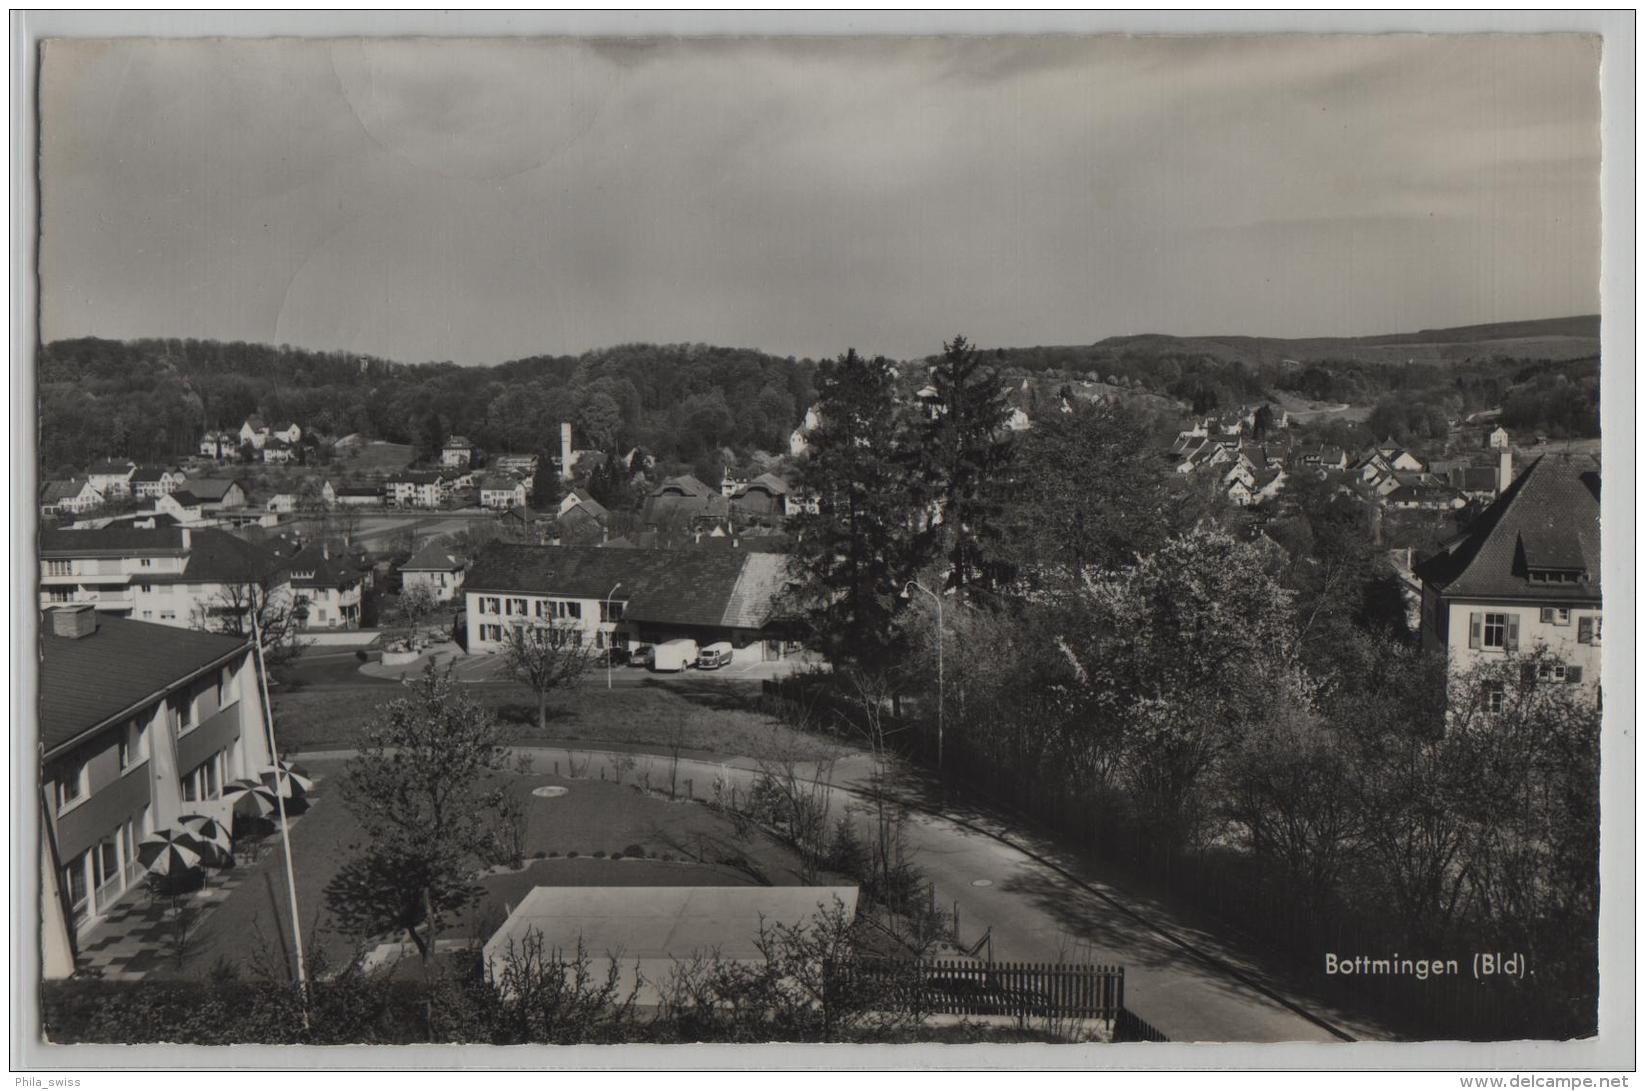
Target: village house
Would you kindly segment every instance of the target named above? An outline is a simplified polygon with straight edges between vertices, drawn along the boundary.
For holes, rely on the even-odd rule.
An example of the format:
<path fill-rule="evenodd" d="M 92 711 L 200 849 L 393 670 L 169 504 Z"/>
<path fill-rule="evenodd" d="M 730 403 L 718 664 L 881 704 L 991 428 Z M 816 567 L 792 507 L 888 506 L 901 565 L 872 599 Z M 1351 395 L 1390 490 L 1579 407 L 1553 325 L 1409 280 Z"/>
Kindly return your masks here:
<path fill-rule="evenodd" d="M 465 562 L 451 551 L 441 540 L 435 540 L 428 543 L 400 567 L 403 589 L 408 591 L 419 586 L 426 588 L 437 602 L 446 602 L 457 598 L 464 579 Z"/>
<path fill-rule="evenodd" d="M 169 515 L 181 524 L 190 525 L 199 523 L 205 520 L 204 501 L 189 490 L 180 489 L 160 496 L 153 509 L 156 513 Z"/>
<path fill-rule="evenodd" d="M 253 449 L 260 452 L 270 437 L 271 432 L 267 423 L 257 415 L 247 416 L 238 433 L 239 445 L 244 446 L 249 444 Z"/>
<path fill-rule="evenodd" d="M 438 471 L 404 471 L 386 480 L 384 488 L 384 496 L 391 505 L 399 507 L 438 508 L 445 499 L 448 486 L 447 481 Z"/>
<path fill-rule="evenodd" d="M 66 978 L 73 973 L 80 940 L 124 895 L 141 889 L 137 847 L 145 837 L 194 812 L 231 821 L 228 805 L 218 802 L 227 781 L 257 775 L 272 764 L 250 643 L 244 639 L 111 617 L 84 605 L 44 610 L 39 644 L 40 854 L 45 978 Z"/>
<path fill-rule="evenodd" d="M 281 421 L 274 424 L 270 431 L 270 439 L 278 439 L 293 447 L 299 444 L 303 434 L 301 429 L 295 422 L 287 421 Z"/>
<path fill-rule="evenodd" d="M 723 520 L 729 517 L 730 501 L 692 475 L 686 474 L 665 479 L 649 495 L 642 506 L 641 520 L 648 526 L 684 527 L 699 519 Z"/>
<path fill-rule="evenodd" d="M 264 588 L 272 601 L 288 591 L 281 561 L 274 553 L 222 530 L 170 525 L 162 527 L 109 526 L 98 529 L 43 529 L 39 535 L 41 607 L 86 604 L 103 613 L 183 628 L 238 610 L 243 612 L 251 587 Z"/>
<path fill-rule="evenodd" d="M 200 500 L 203 513 L 211 515 L 238 510 L 247 507 L 249 500 L 246 489 L 238 479 L 220 478 L 199 478 L 188 482 L 188 491 Z"/>
<path fill-rule="evenodd" d="M 154 466 L 140 466 L 134 470 L 129 480 L 132 495 L 139 500 L 155 500 L 164 495 L 173 492 L 186 481 L 185 475 L 177 470 Z"/>
<path fill-rule="evenodd" d="M 1422 636 L 1425 646 L 1444 648 L 1453 674 L 1463 674 L 1476 665 L 1546 650 L 1551 659 L 1541 677 L 1562 684 L 1580 685 L 1599 700 L 1602 636 L 1599 504 L 1600 472 L 1595 460 L 1543 457 L 1532 463 L 1469 527 L 1466 533 L 1414 568 L 1422 583 Z M 1498 688 L 1486 694 L 1489 702 L 1505 701 L 1505 693 Z"/>
<path fill-rule="evenodd" d="M 516 506 L 524 506 L 527 501 L 527 491 L 524 483 L 517 479 L 503 475 L 491 475 L 481 479 L 479 486 L 479 498 L 481 506 L 489 509 L 506 510 Z"/>
<path fill-rule="evenodd" d="M 109 500 L 123 499 L 131 496 L 131 478 L 136 469 L 136 464 L 128 460 L 113 460 L 94 463 L 88 468 L 87 477 L 92 487 L 105 498 Z"/>
<path fill-rule="evenodd" d="M 284 562 L 295 604 L 303 614 L 303 627 L 309 629 L 353 629 L 359 627 L 363 595 L 364 579 L 356 563 L 345 555 L 334 556 L 329 544 L 318 543 L 307 546 Z"/>
<path fill-rule="evenodd" d="M 505 453 L 490 458 L 490 464 L 500 472 L 512 474 L 523 479 L 535 477 L 539 467 L 539 457 L 535 454 Z"/>
<path fill-rule="evenodd" d="M 289 464 L 297 459 L 297 449 L 294 444 L 276 435 L 270 435 L 262 449 L 262 457 L 265 464 Z"/>
<path fill-rule="evenodd" d="M 199 454 L 215 460 L 225 460 L 233 456 L 239 449 L 239 437 L 233 432 L 213 429 L 205 432 L 198 447 Z"/>
<path fill-rule="evenodd" d="M 475 450 L 473 444 L 465 437 L 458 435 L 451 435 L 445 442 L 441 451 L 441 465 L 450 468 L 466 468 L 473 462 Z"/>
<path fill-rule="evenodd" d="M 283 492 L 272 495 L 265 504 L 266 511 L 282 514 L 288 514 L 294 512 L 299 504 L 295 494 L 288 492 Z"/>
<path fill-rule="evenodd" d="M 40 500 L 42 515 L 78 515 L 102 506 L 104 499 L 102 495 L 87 479 L 76 478 L 65 480 L 48 481 L 41 488 Z"/>
<path fill-rule="evenodd" d="M 1229 499 L 1238 506 L 1245 507 L 1256 506 L 1274 498 L 1283 489 L 1286 478 L 1284 471 L 1263 466 L 1254 470 L 1246 471 L 1235 476 L 1228 488 Z"/>
<path fill-rule="evenodd" d="M 750 481 L 743 483 L 731 497 L 731 509 L 739 513 L 749 515 L 786 515 L 791 489 L 786 482 L 772 473 L 764 473 Z"/>
<path fill-rule="evenodd" d="M 821 418 L 817 405 L 808 408 L 800 425 L 791 433 L 789 443 L 791 457 L 800 458 L 807 453 L 810 446 L 808 436 L 821 426 Z"/>
<path fill-rule="evenodd" d="M 556 626 L 570 631 L 573 640 L 599 648 L 686 639 L 701 645 L 723 641 L 733 645 L 733 662 L 754 662 L 786 656 L 791 635 L 776 605 L 788 582 L 786 554 L 740 551 L 610 549 L 590 546 L 540 546 L 492 542 L 473 561 L 465 581 L 468 650 L 479 654 L 501 651 L 511 626 Z"/>

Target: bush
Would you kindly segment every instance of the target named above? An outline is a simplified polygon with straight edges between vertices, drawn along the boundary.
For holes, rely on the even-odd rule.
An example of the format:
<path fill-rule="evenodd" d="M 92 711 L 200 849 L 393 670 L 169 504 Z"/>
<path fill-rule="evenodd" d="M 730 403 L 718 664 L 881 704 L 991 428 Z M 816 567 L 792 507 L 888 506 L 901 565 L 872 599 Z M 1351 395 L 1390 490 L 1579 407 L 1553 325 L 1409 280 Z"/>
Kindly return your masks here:
<path fill-rule="evenodd" d="M 623 855 L 631 857 L 642 858 L 646 855 L 644 848 L 637 844 L 630 844 L 623 849 Z"/>
<path fill-rule="evenodd" d="M 579 852 L 576 850 L 571 850 L 566 853 L 567 858 L 576 858 L 579 856 Z"/>
<path fill-rule="evenodd" d="M 603 859 L 606 857 L 606 853 L 602 850 L 597 850 L 592 854 L 594 858 L 599 859 Z"/>

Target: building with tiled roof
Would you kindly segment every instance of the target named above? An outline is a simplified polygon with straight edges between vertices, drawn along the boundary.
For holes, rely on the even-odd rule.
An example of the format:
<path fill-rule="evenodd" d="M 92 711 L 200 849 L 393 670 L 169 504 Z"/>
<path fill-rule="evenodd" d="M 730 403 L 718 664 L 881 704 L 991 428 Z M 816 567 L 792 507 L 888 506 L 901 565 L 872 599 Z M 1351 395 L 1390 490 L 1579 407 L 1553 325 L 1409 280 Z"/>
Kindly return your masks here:
<path fill-rule="evenodd" d="M 364 576 L 355 560 L 333 550 L 323 542 L 307 546 L 285 561 L 284 568 L 290 582 L 291 592 L 302 616 L 304 627 L 310 629 L 353 629 L 360 625 L 364 583 Z"/>
<path fill-rule="evenodd" d="M 1422 583 L 1422 631 L 1425 645 L 1445 648 L 1452 670 L 1462 672 L 1478 664 L 1545 649 L 1558 664 L 1559 680 L 1589 685 L 1597 695 L 1601 659 L 1602 609 L 1600 554 L 1600 472 L 1594 460 L 1545 456 L 1532 463 L 1469 527 L 1466 533 L 1414 567 Z"/>
<path fill-rule="evenodd" d="M 147 835 L 173 825 L 184 814 L 201 813 L 229 821 L 230 808 L 219 800 L 226 782 L 260 773 L 272 763 L 249 642 L 244 639 L 109 617 L 83 605 L 44 611 L 41 620 L 38 714 L 41 827 L 40 860 L 44 977 L 61 978 L 74 973 L 80 937 L 124 897 L 144 897 L 136 847 Z"/>
<path fill-rule="evenodd" d="M 788 560 L 785 554 L 741 551 L 614 549 L 589 546 L 539 546 L 493 542 L 476 557 L 465 579 L 469 650 L 479 652 L 500 650 L 509 626 L 539 624 L 569 627 L 598 648 L 614 641 L 623 646 L 685 638 L 702 645 L 725 640 L 733 645 L 735 657 L 744 661 L 780 656 L 786 647 L 780 597 L 788 582 Z"/>
<path fill-rule="evenodd" d="M 188 490 L 201 500 L 203 509 L 209 513 L 234 510 L 246 507 L 248 503 L 248 494 L 243 482 L 233 478 L 198 478 L 188 481 Z"/>
<path fill-rule="evenodd" d="M 524 481 L 508 475 L 498 474 L 483 476 L 478 484 L 479 502 L 482 507 L 498 510 L 508 510 L 514 507 L 525 505 L 528 498 Z"/>
<path fill-rule="evenodd" d="M 465 436 L 451 435 L 446 440 L 441 451 L 441 464 L 449 468 L 466 467 L 473 461 L 475 450 L 474 446 Z"/>
<path fill-rule="evenodd" d="M 104 501 L 103 495 L 85 478 L 48 481 L 42 485 L 40 495 L 41 512 L 45 515 L 77 515 L 101 506 Z"/>
<path fill-rule="evenodd" d="M 465 560 L 454 553 L 443 539 L 435 539 L 428 543 L 400 567 L 403 588 L 407 590 L 417 586 L 426 587 L 436 601 L 449 601 L 456 598 L 462 585 L 466 566 Z"/>

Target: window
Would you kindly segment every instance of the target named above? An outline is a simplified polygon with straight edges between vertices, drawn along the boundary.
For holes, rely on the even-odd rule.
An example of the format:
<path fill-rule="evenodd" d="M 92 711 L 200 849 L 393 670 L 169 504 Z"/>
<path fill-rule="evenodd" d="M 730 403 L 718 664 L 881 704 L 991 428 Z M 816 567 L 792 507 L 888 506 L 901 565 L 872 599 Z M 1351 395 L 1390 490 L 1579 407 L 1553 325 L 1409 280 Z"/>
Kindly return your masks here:
<path fill-rule="evenodd" d="M 500 641 L 502 637 L 501 626 L 493 624 L 480 625 L 480 639 L 483 641 Z"/>
<path fill-rule="evenodd" d="M 1519 622 L 1518 614 L 1513 613 L 1486 612 L 1470 614 L 1469 644 L 1471 648 L 1512 652 L 1518 650 Z"/>
<path fill-rule="evenodd" d="M 624 613 L 625 603 L 620 601 L 613 601 L 609 602 L 601 601 L 600 619 L 601 623 L 613 623 L 621 621 Z"/>
<path fill-rule="evenodd" d="M 168 698 L 167 705 L 169 719 L 174 734 L 180 736 L 197 726 L 195 703 L 186 693 L 177 693 Z"/>
<path fill-rule="evenodd" d="M 1545 662 L 1539 665 L 1537 669 L 1537 680 L 1544 682 L 1565 682 L 1567 678 L 1567 668 L 1565 664 Z"/>
<path fill-rule="evenodd" d="M 508 598 L 506 602 L 506 616 L 517 616 L 524 617 L 529 615 L 528 599 L 523 598 Z"/>
<path fill-rule="evenodd" d="M 140 567 L 147 568 L 152 567 L 152 559 L 144 557 L 139 560 Z"/>
<path fill-rule="evenodd" d="M 480 599 L 480 613 L 497 615 L 500 611 L 500 599 L 492 596 L 482 596 Z"/>
<path fill-rule="evenodd" d="M 1600 615 L 1578 618 L 1578 643 L 1597 644 L 1601 643 L 1601 623 L 1602 619 Z"/>
<path fill-rule="evenodd" d="M 1506 689 L 1502 683 L 1487 683 L 1484 692 L 1484 700 L 1486 711 L 1492 713 L 1501 713 L 1506 706 Z"/>
<path fill-rule="evenodd" d="M 63 868 L 63 893 L 70 903 L 73 923 L 78 924 L 87 916 L 89 886 L 87 881 L 88 859 L 89 853 L 82 853 Z"/>
<path fill-rule="evenodd" d="M 151 620 L 153 617 L 153 610 L 144 610 L 142 613 L 142 618 L 146 620 Z"/>
<path fill-rule="evenodd" d="M 220 671 L 217 683 L 217 707 L 221 709 L 232 703 L 238 698 L 234 688 L 235 677 L 233 667 L 224 666 Z"/>
<path fill-rule="evenodd" d="M 47 576 L 67 576 L 72 575 L 72 562 L 67 560 L 52 560 L 47 562 Z"/>
<path fill-rule="evenodd" d="M 123 773 L 148 758 L 146 742 L 146 730 L 140 721 L 135 720 L 124 725 L 118 744 L 119 767 Z"/>
<path fill-rule="evenodd" d="M 216 799 L 219 794 L 222 781 L 222 768 L 226 752 L 220 751 L 193 770 L 183 778 L 183 794 L 185 801 L 191 802 Z"/>
<path fill-rule="evenodd" d="M 1571 622 L 1571 612 L 1569 608 L 1545 607 L 1541 609 L 1541 623 L 1559 626 L 1569 626 Z"/>
<path fill-rule="evenodd" d="M 162 610 L 160 614 L 160 621 L 174 621 L 176 618 L 175 610 Z"/>
<path fill-rule="evenodd" d="M 152 584 L 147 582 L 139 583 L 139 588 L 142 593 L 147 594 L 152 593 Z"/>
<path fill-rule="evenodd" d="M 48 600 L 52 603 L 68 603 L 73 601 L 74 592 L 70 589 L 53 588 L 48 590 Z"/>
<path fill-rule="evenodd" d="M 65 766 L 56 780 L 57 805 L 59 814 L 85 799 L 89 790 L 88 773 L 85 761 L 81 760 L 73 764 Z"/>

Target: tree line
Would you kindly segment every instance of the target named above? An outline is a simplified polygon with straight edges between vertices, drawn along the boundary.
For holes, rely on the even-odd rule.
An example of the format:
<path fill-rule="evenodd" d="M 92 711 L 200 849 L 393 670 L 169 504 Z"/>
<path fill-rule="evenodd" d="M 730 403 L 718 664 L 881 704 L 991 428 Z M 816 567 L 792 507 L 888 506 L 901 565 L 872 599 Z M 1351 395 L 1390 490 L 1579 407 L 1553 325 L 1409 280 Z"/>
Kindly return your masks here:
<path fill-rule="evenodd" d="M 618 346 L 574 356 L 535 356 L 487 367 L 462 367 L 446 362 L 404 364 L 356 354 L 317 352 L 285 346 L 178 339 L 109 340 L 87 338 L 47 343 L 38 354 L 41 465 L 49 473 L 117 455 L 148 462 L 192 453 L 207 428 L 237 428 L 247 415 L 294 420 L 306 431 L 336 438 L 350 433 L 412 446 L 433 455 L 451 432 L 463 435 L 486 450 L 559 454 L 559 423 L 572 422 L 578 448 L 608 451 L 640 446 L 661 458 L 688 463 L 724 448 L 781 452 L 810 399 L 813 362 L 747 350 L 692 344 Z"/>

